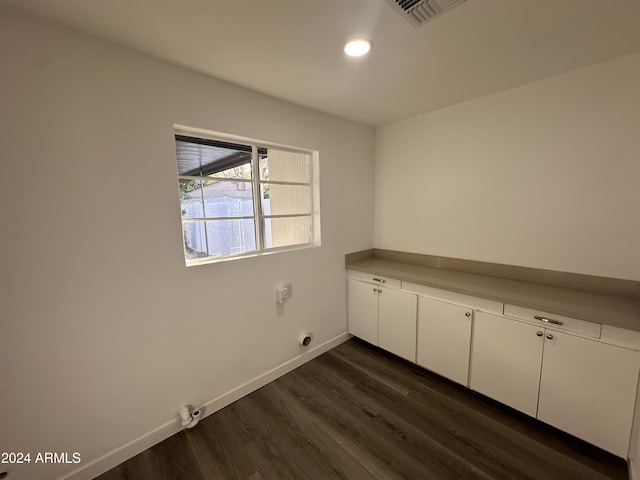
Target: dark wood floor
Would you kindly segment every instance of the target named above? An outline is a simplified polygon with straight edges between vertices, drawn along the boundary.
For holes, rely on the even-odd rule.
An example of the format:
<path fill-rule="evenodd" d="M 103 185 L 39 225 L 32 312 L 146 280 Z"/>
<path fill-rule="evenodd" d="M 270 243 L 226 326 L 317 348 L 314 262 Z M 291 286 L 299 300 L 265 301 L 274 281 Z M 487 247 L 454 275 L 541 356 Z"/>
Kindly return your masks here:
<path fill-rule="evenodd" d="M 220 479 L 265 480 L 298 479 L 310 480 L 431 479 L 581 479 L 628 479 L 625 462 L 604 452 L 377 349 L 354 339 L 325 354 L 205 419 L 194 429 L 179 433 L 102 475 L 98 480 L 179 480 Z"/>

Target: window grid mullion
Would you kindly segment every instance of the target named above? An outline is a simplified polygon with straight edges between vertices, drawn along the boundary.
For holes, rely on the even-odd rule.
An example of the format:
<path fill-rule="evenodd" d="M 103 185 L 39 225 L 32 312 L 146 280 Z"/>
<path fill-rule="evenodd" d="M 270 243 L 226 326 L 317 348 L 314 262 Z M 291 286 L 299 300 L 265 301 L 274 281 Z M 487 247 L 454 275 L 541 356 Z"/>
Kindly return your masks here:
<path fill-rule="evenodd" d="M 315 181 L 314 176 L 314 166 L 313 168 L 314 163 L 311 156 L 309 163 L 309 173 L 311 201 L 310 203 L 311 211 L 311 215 L 315 215 L 315 194 L 316 194 L 315 190 L 317 190 L 310 186 L 313 185 Z M 310 226 L 310 243 L 313 243 L 315 240 L 315 223 L 313 217 L 311 217 Z"/>
<path fill-rule="evenodd" d="M 200 181 L 199 184 L 202 206 L 202 212 L 203 216 L 206 216 L 206 208 L 204 196 L 204 186 L 202 181 Z M 205 222 L 204 226 L 204 231 L 206 251 L 207 255 L 209 255 L 210 249 L 209 240 L 209 236 L 206 224 Z M 201 176 L 203 174 L 202 167 L 202 156 L 203 155 L 199 154 L 199 162 L 200 168 L 199 172 Z"/>
<path fill-rule="evenodd" d="M 250 183 L 254 183 L 254 179 L 234 178 L 219 177 L 199 176 L 193 176 L 179 175 L 179 180 L 192 180 L 201 181 L 206 182 L 204 181 L 223 182 L 237 182 Z"/>
<path fill-rule="evenodd" d="M 302 213 L 300 214 L 289 214 L 267 215 L 260 215 L 260 219 L 281 218 L 291 218 L 306 217 L 310 217 L 313 215 L 310 213 Z"/>
<path fill-rule="evenodd" d="M 258 181 L 261 184 L 285 185 L 288 186 L 305 186 L 310 187 L 312 183 L 294 182 L 281 181 L 269 180 L 262 180 L 262 179 Z"/>
<path fill-rule="evenodd" d="M 227 217 L 194 217 L 182 218 L 183 223 L 206 222 L 211 221 L 234 220 L 252 220 L 256 218 L 253 216 L 231 216 Z"/>
<path fill-rule="evenodd" d="M 252 180 L 253 190 L 252 194 L 254 206 L 254 223 L 256 243 L 256 251 L 264 251 L 264 241 L 263 230 L 260 219 L 262 216 L 262 207 L 260 187 L 259 176 L 260 178 L 258 148 L 256 145 L 252 145 Z"/>

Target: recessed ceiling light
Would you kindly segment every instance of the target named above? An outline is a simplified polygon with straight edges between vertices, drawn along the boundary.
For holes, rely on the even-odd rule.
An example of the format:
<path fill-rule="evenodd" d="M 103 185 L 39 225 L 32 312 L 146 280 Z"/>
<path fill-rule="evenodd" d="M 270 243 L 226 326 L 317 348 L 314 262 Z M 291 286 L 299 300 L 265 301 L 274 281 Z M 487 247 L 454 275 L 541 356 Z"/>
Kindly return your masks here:
<path fill-rule="evenodd" d="M 362 56 L 366 54 L 371 50 L 372 46 L 372 42 L 366 39 L 352 39 L 345 44 L 344 51 L 348 56 L 357 57 Z"/>

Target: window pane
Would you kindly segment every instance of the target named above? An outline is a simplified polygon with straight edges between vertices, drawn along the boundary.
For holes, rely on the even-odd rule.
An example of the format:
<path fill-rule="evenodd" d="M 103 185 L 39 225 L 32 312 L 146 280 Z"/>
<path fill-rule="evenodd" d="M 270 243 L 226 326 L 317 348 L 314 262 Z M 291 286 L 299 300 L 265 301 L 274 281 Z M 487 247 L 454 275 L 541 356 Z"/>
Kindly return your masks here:
<path fill-rule="evenodd" d="M 203 217 L 203 206 L 202 197 L 201 182 L 196 180 L 189 180 L 179 179 L 179 189 L 182 217 L 185 218 L 196 218 Z"/>
<path fill-rule="evenodd" d="M 254 209 L 253 208 L 252 185 L 250 182 L 235 181 L 205 181 L 202 189 L 205 203 L 204 205 L 205 217 L 209 218 L 222 217 L 253 216 Z"/>
<path fill-rule="evenodd" d="M 218 172 L 213 173 L 208 175 L 209 177 L 216 178 L 237 178 L 250 179 L 252 178 L 251 171 L 251 163 L 245 163 L 241 165 L 237 165 L 231 168 Z M 248 161 L 250 162 L 250 156 Z"/>
<path fill-rule="evenodd" d="M 242 253 L 256 250 L 255 232 L 254 219 L 240 219 L 236 220 L 206 221 L 206 231 L 208 239 L 208 252 L 209 256 L 218 256 Z"/>
<path fill-rule="evenodd" d="M 301 216 L 303 217 L 268 218 L 263 221 L 265 244 L 265 248 L 272 248 L 285 246 L 289 245 L 306 244 L 311 242 L 311 216 Z"/>
<path fill-rule="evenodd" d="M 291 182 L 300 183 L 310 183 L 310 167 L 311 155 L 307 153 L 285 151 L 269 148 L 266 154 L 260 154 L 260 159 L 261 179 L 266 180 Z"/>
<path fill-rule="evenodd" d="M 311 214 L 311 187 L 306 186 L 271 184 L 261 184 L 262 196 L 262 206 L 264 215 L 278 215 L 307 214 Z"/>
<path fill-rule="evenodd" d="M 251 178 L 251 147 L 246 145 L 236 145 L 228 143 L 210 141 L 213 145 L 195 143 L 176 139 L 176 149 L 178 174 L 182 176 L 209 176 L 231 178 Z"/>
<path fill-rule="evenodd" d="M 185 222 L 183 225 L 183 235 L 185 258 L 190 260 L 205 257 L 207 256 L 207 243 L 204 222 Z"/>
<path fill-rule="evenodd" d="M 185 258 L 191 260 L 211 256 L 221 256 L 254 251 L 256 250 L 254 219 L 240 219 L 236 220 L 226 220 L 199 222 L 183 222 L 183 233 Z"/>

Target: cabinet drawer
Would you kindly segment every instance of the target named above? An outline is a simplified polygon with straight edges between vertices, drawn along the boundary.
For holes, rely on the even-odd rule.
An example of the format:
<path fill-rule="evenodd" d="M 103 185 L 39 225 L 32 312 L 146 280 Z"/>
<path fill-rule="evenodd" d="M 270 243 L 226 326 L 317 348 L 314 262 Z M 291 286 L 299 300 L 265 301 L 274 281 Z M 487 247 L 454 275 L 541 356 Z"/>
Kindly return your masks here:
<path fill-rule="evenodd" d="M 507 304 L 504 304 L 504 315 L 510 317 L 520 319 L 546 328 L 550 328 L 556 330 L 571 332 L 594 338 L 600 338 L 601 332 L 601 324 L 590 322 L 548 312 Z"/>
<path fill-rule="evenodd" d="M 348 277 L 371 283 L 399 289 L 401 288 L 401 280 L 391 278 L 384 276 L 353 270 L 348 270 Z"/>
<path fill-rule="evenodd" d="M 636 350 L 640 350 L 640 331 L 634 331 L 603 324 L 601 334 L 601 341 L 614 345 Z"/>

